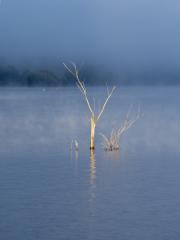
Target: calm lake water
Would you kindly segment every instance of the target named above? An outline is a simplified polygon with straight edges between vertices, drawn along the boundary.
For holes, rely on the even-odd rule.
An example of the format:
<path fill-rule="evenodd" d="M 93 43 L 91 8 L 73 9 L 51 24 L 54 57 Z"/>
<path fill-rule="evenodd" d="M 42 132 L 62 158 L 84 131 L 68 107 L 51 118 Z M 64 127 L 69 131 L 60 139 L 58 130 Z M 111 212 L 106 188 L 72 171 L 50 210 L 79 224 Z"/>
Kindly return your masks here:
<path fill-rule="evenodd" d="M 133 240 L 180 240 L 180 113 L 180 88 L 176 87 L 151 88 L 135 87 L 133 88 L 117 88 L 107 107 L 96 130 L 96 147 L 95 154 L 90 154 L 89 147 L 89 112 L 77 88 L 40 89 L 12 88 L 0 88 L 0 239 L 5 240 L 86 240 Z M 134 107 L 133 117 L 139 105 L 145 115 L 122 138 L 120 152 L 105 153 L 101 146 L 102 141 L 100 133 L 108 134 L 113 127 L 118 127 L 123 120 L 131 103 Z M 89 88 L 89 94 L 97 99 L 96 104 L 96 110 L 103 102 L 106 92 L 104 88 Z M 70 147 L 72 139 L 77 139 L 79 143 L 79 152 L 71 151 Z"/>

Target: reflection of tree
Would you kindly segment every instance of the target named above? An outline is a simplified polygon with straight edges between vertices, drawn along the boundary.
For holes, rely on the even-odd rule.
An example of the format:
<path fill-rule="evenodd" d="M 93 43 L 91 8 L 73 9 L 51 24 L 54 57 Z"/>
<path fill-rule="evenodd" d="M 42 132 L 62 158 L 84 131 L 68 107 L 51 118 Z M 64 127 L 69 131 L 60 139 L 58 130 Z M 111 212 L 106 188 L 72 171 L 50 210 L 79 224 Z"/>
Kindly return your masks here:
<path fill-rule="evenodd" d="M 78 150 L 75 150 L 75 158 L 77 161 L 79 157 L 79 153 Z"/>
<path fill-rule="evenodd" d="M 94 216 L 95 214 L 95 210 L 94 201 L 96 197 L 95 191 L 96 189 L 96 162 L 94 150 L 91 150 L 90 153 L 90 200 L 89 198 L 90 202 L 90 212 L 91 216 Z"/>
<path fill-rule="evenodd" d="M 94 150 L 91 150 L 90 153 L 90 176 L 91 188 L 94 184 L 95 186 L 96 174 L 96 162 Z"/>
<path fill-rule="evenodd" d="M 109 160 L 120 160 L 121 158 L 121 151 L 119 150 L 115 151 L 111 151 L 105 152 L 104 156 L 103 154 L 104 158 L 104 159 Z"/>
<path fill-rule="evenodd" d="M 91 150 L 90 153 L 90 173 L 89 171 L 90 177 L 89 195 L 89 216 L 88 220 L 89 224 L 89 237 L 90 239 L 94 239 L 95 222 L 96 210 L 96 176 L 96 162 L 94 150 Z"/>

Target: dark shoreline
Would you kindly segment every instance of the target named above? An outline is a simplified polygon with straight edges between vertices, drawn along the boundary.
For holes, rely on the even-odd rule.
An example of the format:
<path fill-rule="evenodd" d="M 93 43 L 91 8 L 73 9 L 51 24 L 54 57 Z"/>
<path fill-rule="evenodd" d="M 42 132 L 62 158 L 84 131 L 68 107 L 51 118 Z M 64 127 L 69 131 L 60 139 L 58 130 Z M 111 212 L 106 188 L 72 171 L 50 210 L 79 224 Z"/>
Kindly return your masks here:
<path fill-rule="evenodd" d="M 157 70 L 147 70 L 139 69 L 141 70 L 124 69 L 124 68 L 114 71 L 112 69 L 100 68 L 96 66 L 91 66 L 87 65 L 81 69 L 80 73 L 80 77 L 84 82 L 88 86 L 104 86 L 108 85 L 125 86 L 180 86 L 180 72 L 178 71 L 166 70 L 165 68 Z M 76 82 L 72 77 L 67 70 L 62 68 L 57 72 L 45 69 L 39 70 L 18 70 L 16 67 L 7 65 L 0 65 L 0 87 L 58 87 L 75 86 Z"/>

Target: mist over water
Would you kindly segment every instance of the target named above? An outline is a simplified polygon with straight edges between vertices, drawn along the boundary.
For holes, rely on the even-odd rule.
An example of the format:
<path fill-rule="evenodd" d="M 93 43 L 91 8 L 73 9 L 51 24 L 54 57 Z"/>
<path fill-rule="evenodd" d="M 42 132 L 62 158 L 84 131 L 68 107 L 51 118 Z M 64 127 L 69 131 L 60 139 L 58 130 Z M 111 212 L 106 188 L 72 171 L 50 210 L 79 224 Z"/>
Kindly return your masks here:
<path fill-rule="evenodd" d="M 37 238 L 42 240 L 75 239 L 85 239 L 96 240 L 103 239 L 126 240 L 135 239 L 160 240 L 169 239 L 178 240 L 180 235 L 179 226 L 180 219 L 179 202 L 180 151 L 179 147 L 180 135 L 180 115 L 179 108 L 180 88 L 145 88 L 141 87 L 133 88 L 117 88 L 105 112 L 96 129 L 96 145 L 95 154 L 89 154 L 89 112 L 80 94 L 76 88 L 49 88 L 45 90 L 41 88 L 0 88 L 0 124 L 1 128 L 0 135 L 0 217 L 1 221 L 0 228 L 0 235 L 3 240 L 13 239 L 18 240 L 24 239 L 33 240 Z M 133 116 L 139 104 L 144 115 L 122 138 L 120 151 L 108 153 L 102 149 L 100 133 L 110 134 L 112 128 L 120 125 L 126 115 L 128 108 L 133 102 L 134 106 Z M 101 87 L 88 88 L 89 96 L 97 99 L 97 107 L 104 101 L 106 89 Z M 77 139 L 79 143 L 79 151 L 71 150 L 71 139 Z"/>
<path fill-rule="evenodd" d="M 180 95 L 180 29 L 180 2 L 175 0 L 45 0 L 0 0 L 0 201 L 0 239 L 5 240 L 65 240 L 69 239 L 78 240 L 132 240 L 180 240 L 180 209 L 179 199 L 180 165 L 180 113 L 179 109 Z M 89 151 L 90 119 L 87 107 L 77 89 L 69 86 L 75 85 L 75 81 L 66 71 L 61 62 L 76 61 L 80 73 L 80 77 L 87 87 L 90 100 L 96 99 L 94 106 L 98 110 L 106 98 L 106 85 L 116 85 L 117 87 L 96 129 L 95 151 Z M 139 104 L 143 115 L 130 130 L 125 133 L 120 142 L 120 151 L 105 152 L 102 146 L 102 133 L 109 136 L 112 130 L 119 127 L 124 120 L 128 110 L 133 103 L 132 119 L 137 112 Z M 79 151 L 71 144 L 75 139 L 79 145 Z"/>

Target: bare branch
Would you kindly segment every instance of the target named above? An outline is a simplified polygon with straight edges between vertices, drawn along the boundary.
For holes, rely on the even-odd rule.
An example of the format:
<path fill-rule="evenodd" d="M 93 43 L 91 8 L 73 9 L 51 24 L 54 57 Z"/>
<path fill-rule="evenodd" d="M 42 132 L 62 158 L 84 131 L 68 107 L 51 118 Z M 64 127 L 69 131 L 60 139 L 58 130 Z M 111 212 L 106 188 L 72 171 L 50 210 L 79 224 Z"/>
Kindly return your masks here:
<path fill-rule="evenodd" d="M 114 91 L 116 87 L 113 87 L 111 91 L 109 93 L 109 89 L 108 91 L 107 89 L 108 95 L 100 111 L 98 115 L 97 120 L 98 121 L 103 113 L 108 102 Z"/>
<path fill-rule="evenodd" d="M 64 63 L 63 62 L 64 67 L 75 77 L 75 73 Z"/>
<path fill-rule="evenodd" d="M 129 118 L 132 106 L 131 106 L 129 111 L 128 112 L 126 116 L 126 118 L 123 123 L 120 127 L 119 129 L 112 130 L 110 136 L 108 137 L 102 134 L 101 135 L 103 138 L 103 147 L 106 151 L 110 151 L 117 150 L 120 148 L 120 139 L 123 133 L 133 126 L 138 119 L 142 116 L 139 106 L 138 111 L 135 117 L 132 119 Z"/>
<path fill-rule="evenodd" d="M 107 95 L 109 95 L 109 89 L 107 84 L 106 83 Z"/>
<path fill-rule="evenodd" d="M 103 138 L 107 145 L 109 142 L 109 140 L 104 134 L 100 133 L 100 134 Z"/>
<path fill-rule="evenodd" d="M 118 132 L 119 136 L 120 136 L 126 131 L 133 126 L 138 119 L 142 116 L 140 109 L 140 107 L 138 107 L 138 111 L 136 115 L 133 119 L 129 119 L 129 114 L 130 116 L 131 108 L 128 112 L 126 118 L 123 124 L 119 129 Z"/>
<path fill-rule="evenodd" d="M 63 64 L 68 71 L 76 78 L 77 82 L 76 81 L 77 86 L 81 92 L 84 97 L 85 100 L 92 115 L 94 116 L 94 111 L 93 111 L 87 95 L 87 91 L 85 85 L 83 84 L 85 83 L 81 81 L 79 77 L 79 73 L 76 65 L 73 62 L 71 63 L 74 69 L 73 71 L 71 68 L 69 68 L 64 62 Z"/>
<path fill-rule="evenodd" d="M 89 110 L 91 114 L 91 119 L 90 124 L 91 122 L 90 142 L 90 148 L 91 150 L 95 148 L 94 140 L 95 134 L 95 130 L 97 121 L 99 120 L 103 113 L 107 104 L 115 89 L 115 87 L 114 86 L 110 92 L 107 86 L 107 96 L 99 112 L 98 113 L 97 118 L 95 115 L 96 108 L 95 104 L 95 100 L 93 97 L 93 104 L 91 105 L 89 100 L 86 88 L 84 82 L 80 80 L 79 73 L 79 72 L 75 63 L 71 62 L 72 66 L 71 68 L 64 63 L 63 64 L 65 67 L 72 75 L 76 80 L 76 84 L 83 96 L 88 106 Z M 105 136 L 104 135 L 104 140 L 106 139 L 106 144 L 108 143 L 108 139 L 105 138 Z M 112 132 L 112 139 L 115 135 L 114 132 Z M 117 141 L 114 141 L 113 144 L 116 144 Z"/>

